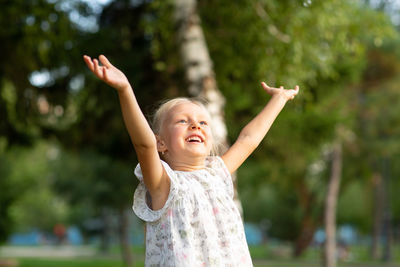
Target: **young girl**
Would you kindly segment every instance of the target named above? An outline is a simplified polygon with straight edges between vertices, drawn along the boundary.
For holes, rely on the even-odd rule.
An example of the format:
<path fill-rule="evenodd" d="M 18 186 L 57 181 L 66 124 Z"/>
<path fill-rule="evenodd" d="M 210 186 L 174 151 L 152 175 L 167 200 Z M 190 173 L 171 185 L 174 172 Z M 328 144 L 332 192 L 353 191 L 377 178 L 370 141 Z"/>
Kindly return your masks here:
<path fill-rule="evenodd" d="M 180 98 L 169 101 L 160 107 L 155 116 L 152 130 L 141 111 L 129 82 L 125 75 L 110 63 L 105 56 L 101 55 L 98 60 L 84 55 L 84 60 L 91 71 L 99 78 L 117 90 L 125 124 L 140 162 L 134 171 L 140 182 L 134 194 L 133 211 L 146 222 L 146 266 L 252 266 L 241 217 L 233 200 L 233 187 L 231 176 L 260 143 L 270 128 L 273 122 L 288 100 L 293 99 L 300 89 L 297 85 L 294 89 L 273 88 L 261 83 L 264 90 L 273 97 L 260 113 L 248 124 L 242 130 L 237 140 L 228 151 L 221 156 L 210 156 L 214 144 L 211 128 L 211 119 L 208 112 L 200 102 L 185 98 Z"/>

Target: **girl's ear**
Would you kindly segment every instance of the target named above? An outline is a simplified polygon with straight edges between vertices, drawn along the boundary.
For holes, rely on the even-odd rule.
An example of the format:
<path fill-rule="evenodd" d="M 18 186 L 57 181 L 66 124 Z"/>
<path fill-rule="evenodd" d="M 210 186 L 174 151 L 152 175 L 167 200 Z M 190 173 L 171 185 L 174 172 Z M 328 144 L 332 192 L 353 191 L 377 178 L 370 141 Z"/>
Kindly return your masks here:
<path fill-rule="evenodd" d="M 167 151 L 167 147 L 166 147 L 165 143 L 159 135 L 154 135 L 156 136 L 157 144 L 157 148 L 158 152 L 163 153 Z"/>

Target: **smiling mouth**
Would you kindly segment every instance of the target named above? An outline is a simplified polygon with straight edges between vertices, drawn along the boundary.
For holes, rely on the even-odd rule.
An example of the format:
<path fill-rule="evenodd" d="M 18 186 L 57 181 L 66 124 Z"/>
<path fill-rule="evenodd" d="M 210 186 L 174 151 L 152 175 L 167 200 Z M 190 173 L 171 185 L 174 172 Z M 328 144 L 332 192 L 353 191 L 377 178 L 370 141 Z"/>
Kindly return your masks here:
<path fill-rule="evenodd" d="M 204 142 L 202 138 L 201 137 L 196 135 L 191 135 L 193 136 L 189 136 L 188 139 L 187 137 L 185 141 L 187 142 L 194 143 L 202 143 Z"/>

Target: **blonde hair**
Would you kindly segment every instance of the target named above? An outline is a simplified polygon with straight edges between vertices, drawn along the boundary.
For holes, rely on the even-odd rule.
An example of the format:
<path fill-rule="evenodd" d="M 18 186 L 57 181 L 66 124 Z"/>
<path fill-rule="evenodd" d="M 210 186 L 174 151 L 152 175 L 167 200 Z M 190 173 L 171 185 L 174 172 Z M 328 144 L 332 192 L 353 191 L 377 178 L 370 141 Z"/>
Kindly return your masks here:
<path fill-rule="evenodd" d="M 172 99 L 166 101 L 161 104 L 156 111 L 153 116 L 152 123 L 152 127 L 153 131 L 156 135 L 160 134 L 163 124 L 165 120 L 165 117 L 171 109 L 172 110 L 176 106 L 185 103 L 191 103 L 197 105 L 202 108 L 203 108 L 207 115 L 211 118 L 210 114 L 207 109 L 205 105 L 205 101 L 201 99 L 195 98 L 180 97 Z M 213 138 L 212 147 L 209 155 L 216 155 L 217 147 L 215 140 L 211 121 L 210 123 L 212 136 Z"/>

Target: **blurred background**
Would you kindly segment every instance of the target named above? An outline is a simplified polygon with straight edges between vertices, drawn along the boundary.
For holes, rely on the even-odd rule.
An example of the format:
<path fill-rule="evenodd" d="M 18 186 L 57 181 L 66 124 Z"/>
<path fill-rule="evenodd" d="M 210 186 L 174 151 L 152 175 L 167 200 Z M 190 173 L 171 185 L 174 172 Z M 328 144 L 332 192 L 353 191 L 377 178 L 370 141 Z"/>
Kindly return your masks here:
<path fill-rule="evenodd" d="M 93 57 L 103 54 L 129 78 L 144 113 L 150 117 L 159 101 L 167 98 L 205 94 L 192 91 L 188 72 L 190 56 L 207 57 L 212 88 L 219 91 L 225 104 L 218 102 L 228 130 L 225 139 L 232 144 L 242 128 L 270 99 L 261 88 L 260 81 L 266 81 L 269 85 L 293 88 L 298 83 L 302 91 L 295 101 L 288 103 L 263 142 L 237 173 L 237 189 L 243 212 L 246 234 L 255 266 L 400 266 L 400 87 L 400 1 L 390 0 L 217 0 L 97 0 L 0 0 L 0 266 L 144 266 L 144 226 L 131 210 L 133 194 L 137 181 L 133 173 L 137 160 L 122 120 L 117 96 L 114 90 L 98 80 L 88 71 L 82 59 L 83 53 Z M 185 50 L 187 22 L 199 28 L 198 50 Z"/>

